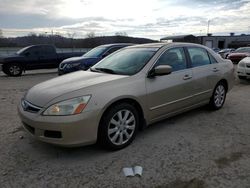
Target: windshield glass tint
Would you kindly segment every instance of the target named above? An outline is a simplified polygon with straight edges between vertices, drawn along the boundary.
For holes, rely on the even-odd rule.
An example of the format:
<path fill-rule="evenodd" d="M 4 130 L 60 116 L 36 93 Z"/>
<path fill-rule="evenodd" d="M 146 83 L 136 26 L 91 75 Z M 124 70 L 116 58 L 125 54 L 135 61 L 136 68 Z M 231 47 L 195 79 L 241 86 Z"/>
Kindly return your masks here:
<path fill-rule="evenodd" d="M 99 47 L 95 48 L 91 50 L 82 56 L 85 57 L 99 57 L 102 53 L 106 51 L 107 48 L 103 47 Z"/>
<path fill-rule="evenodd" d="M 24 48 L 23 48 L 16 52 L 16 53 L 21 55 L 29 48 L 31 47 L 26 47 Z"/>
<path fill-rule="evenodd" d="M 237 48 L 239 49 L 235 50 L 235 52 L 250 52 L 250 48 Z"/>
<path fill-rule="evenodd" d="M 158 48 L 134 48 L 130 49 L 125 49 L 117 53 L 115 53 L 111 55 L 104 59 L 93 67 L 95 69 L 110 69 L 118 74 L 128 75 L 132 75 L 135 74 L 140 71 L 156 52 Z"/>

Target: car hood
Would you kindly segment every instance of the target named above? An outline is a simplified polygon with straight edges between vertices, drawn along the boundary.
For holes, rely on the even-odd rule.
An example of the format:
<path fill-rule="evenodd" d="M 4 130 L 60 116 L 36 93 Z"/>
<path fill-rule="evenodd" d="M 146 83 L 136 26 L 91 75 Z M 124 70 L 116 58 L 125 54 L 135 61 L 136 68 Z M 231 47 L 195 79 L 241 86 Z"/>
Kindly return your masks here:
<path fill-rule="evenodd" d="M 250 54 L 246 52 L 244 53 L 240 53 L 234 52 L 230 54 L 229 57 L 237 57 L 235 56 L 242 57 L 249 56 Z"/>
<path fill-rule="evenodd" d="M 55 78 L 41 83 L 37 85 L 36 85 L 29 90 L 25 96 L 25 99 L 31 103 L 38 106 L 43 107 L 52 100 L 60 96 L 82 89 L 92 86 L 111 81 L 123 78 L 129 76 L 119 75 L 109 74 L 86 71 L 78 71 L 73 73 Z"/>
<path fill-rule="evenodd" d="M 2 56 L 0 58 L 0 62 L 3 63 L 10 61 L 16 60 L 20 60 L 26 58 L 23 56 L 21 56 L 17 54 L 10 54 L 12 55 L 8 55 Z"/>
<path fill-rule="evenodd" d="M 81 56 L 82 57 L 74 57 L 66 59 L 62 61 L 62 64 L 66 64 L 79 62 L 83 62 L 96 59 L 98 58 L 89 57 L 85 57 Z"/>

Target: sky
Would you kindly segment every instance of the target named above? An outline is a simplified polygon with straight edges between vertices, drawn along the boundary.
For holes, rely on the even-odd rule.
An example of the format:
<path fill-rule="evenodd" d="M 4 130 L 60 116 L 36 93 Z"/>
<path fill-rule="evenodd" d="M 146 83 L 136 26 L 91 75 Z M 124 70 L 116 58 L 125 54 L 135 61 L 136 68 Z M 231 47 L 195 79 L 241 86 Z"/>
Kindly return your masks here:
<path fill-rule="evenodd" d="M 84 38 L 93 32 L 97 36 L 110 36 L 116 33 L 126 33 L 128 36 L 148 38 L 158 40 L 164 36 L 191 34 L 198 36 L 205 35 L 208 31 L 214 35 L 227 35 L 231 32 L 238 34 L 244 33 L 250 35 L 250 0 L 21 0 L 0 0 L 0 28 L 4 36 L 8 37 L 23 36 L 32 33 L 48 35 L 57 33 L 66 37 Z"/>

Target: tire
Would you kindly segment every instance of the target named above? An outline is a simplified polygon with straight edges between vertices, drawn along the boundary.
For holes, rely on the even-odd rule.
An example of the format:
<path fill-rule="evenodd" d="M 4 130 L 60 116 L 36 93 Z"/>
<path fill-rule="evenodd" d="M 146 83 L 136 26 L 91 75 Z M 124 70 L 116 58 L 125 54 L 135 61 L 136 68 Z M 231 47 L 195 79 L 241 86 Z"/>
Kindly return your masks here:
<path fill-rule="evenodd" d="M 242 80 L 246 79 L 246 76 L 238 76 L 238 78 Z"/>
<path fill-rule="evenodd" d="M 9 64 L 11 65 L 7 65 L 4 69 L 4 72 L 9 76 L 18 77 L 16 76 L 21 76 L 23 70 L 22 66 L 21 66 L 18 64 Z"/>
<path fill-rule="evenodd" d="M 98 143 L 104 147 L 108 149 L 114 150 L 118 150 L 123 148 L 129 145 L 134 139 L 138 130 L 139 124 L 139 116 L 137 111 L 135 107 L 127 103 L 121 103 L 111 107 L 107 112 L 105 112 L 99 126 L 98 135 Z"/>
<path fill-rule="evenodd" d="M 226 97 L 227 90 L 226 89 L 225 83 L 221 82 L 219 82 L 216 86 L 213 92 L 213 94 L 211 98 L 210 99 L 210 104 L 209 102 L 210 107 L 214 110 L 217 110 L 223 107 Z"/>

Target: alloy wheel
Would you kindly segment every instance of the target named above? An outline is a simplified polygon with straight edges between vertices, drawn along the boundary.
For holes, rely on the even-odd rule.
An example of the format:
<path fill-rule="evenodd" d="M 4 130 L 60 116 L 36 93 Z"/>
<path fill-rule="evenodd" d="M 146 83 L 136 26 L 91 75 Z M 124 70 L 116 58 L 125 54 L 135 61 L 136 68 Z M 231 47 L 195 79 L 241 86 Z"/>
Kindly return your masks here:
<path fill-rule="evenodd" d="M 136 120 L 134 115 L 131 111 L 126 109 L 127 110 L 121 110 L 116 113 L 111 119 L 109 123 L 108 130 L 108 136 L 111 142 L 115 145 L 122 145 L 129 141 L 131 137 L 132 137 L 136 127 Z"/>
<path fill-rule="evenodd" d="M 218 85 L 215 91 L 214 96 L 214 103 L 218 108 L 222 106 L 224 102 L 225 98 L 225 92 L 226 94 L 225 87 L 222 85 Z"/>
<path fill-rule="evenodd" d="M 14 66 L 10 66 L 9 69 L 10 74 L 14 76 L 17 75 L 19 75 L 21 71 L 21 68 L 19 66 L 13 65 Z"/>

